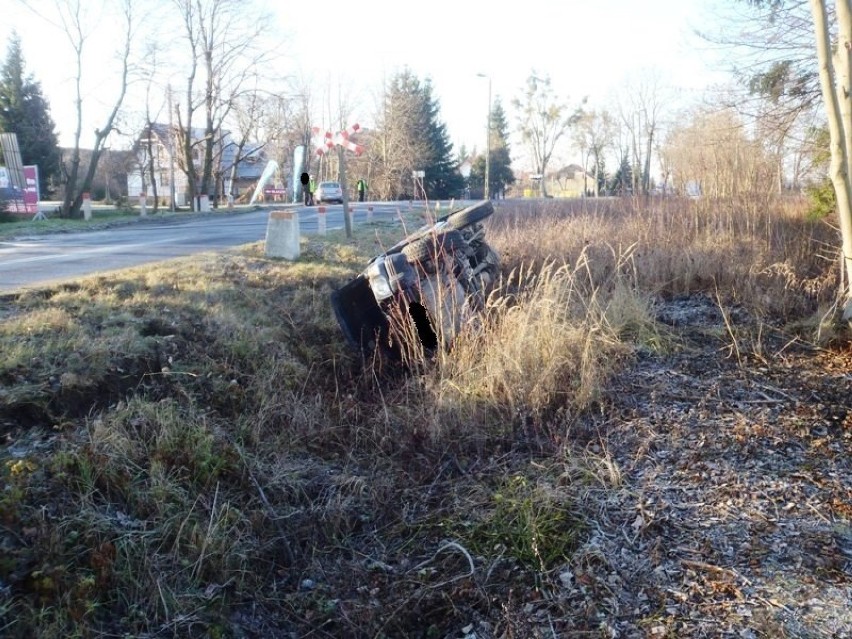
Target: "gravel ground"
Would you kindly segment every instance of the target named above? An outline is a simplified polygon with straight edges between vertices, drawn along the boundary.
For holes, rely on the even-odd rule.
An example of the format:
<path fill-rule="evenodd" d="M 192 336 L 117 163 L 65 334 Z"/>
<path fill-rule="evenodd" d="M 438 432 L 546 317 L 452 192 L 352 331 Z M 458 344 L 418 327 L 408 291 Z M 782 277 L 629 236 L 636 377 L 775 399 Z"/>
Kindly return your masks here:
<path fill-rule="evenodd" d="M 624 486 L 605 504 L 597 530 L 569 567 L 572 587 L 560 596 L 560 608 L 589 609 L 600 619 L 600 626 L 610 637 L 852 637 L 852 465 L 849 448 L 852 441 L 852 351 L 849 347 L 815 348 L 765 328 L 762 332 L 743 310 L 732 309 L 726 319 L 712 299 L 694 296 L 660 305 L 659 320 L 670 327 L 681 346 L 673 355 L 646 355 L 611 385 L 606 406 L 587 434 L 590 445 L 605 447 L 621 470 Z"/>

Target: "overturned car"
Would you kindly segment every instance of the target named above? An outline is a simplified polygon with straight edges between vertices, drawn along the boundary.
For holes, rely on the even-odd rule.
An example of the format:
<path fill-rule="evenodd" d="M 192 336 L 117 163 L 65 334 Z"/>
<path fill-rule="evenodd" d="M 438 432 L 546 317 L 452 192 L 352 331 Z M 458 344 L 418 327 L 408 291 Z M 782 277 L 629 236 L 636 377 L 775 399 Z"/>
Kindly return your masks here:
<path fill-rule="evenodd" d="M 416 353 L 429 354 L 441 347 L 448 347 L 463 325 L 483 308 L 487 289 L 498 275 L 499 259 L 496 253 L 486 242 L 482 221 L 494 213 L 491 201 L 485 201 L 451 212 L 438 219 L 435 224 L 424 226 L 370 261 L 364 270 L 346 285 L 332 293 L 331 301 L 337 319 L 348 342 L 365 357 L 376 355 L 392 361 L 401 361 Z"/>

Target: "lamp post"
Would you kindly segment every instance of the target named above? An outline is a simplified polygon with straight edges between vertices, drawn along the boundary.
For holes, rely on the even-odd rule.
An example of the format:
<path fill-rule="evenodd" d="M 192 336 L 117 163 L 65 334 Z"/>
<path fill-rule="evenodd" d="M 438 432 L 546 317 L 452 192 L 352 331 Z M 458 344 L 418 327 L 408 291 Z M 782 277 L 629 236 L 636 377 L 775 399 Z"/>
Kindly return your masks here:
<path fill-rule="evenodd" d="M 477 73 L 477 77 L 488 78 L 488 110 L 486 123 L 486 141 L 485 164 L 484 199 L 490 199 L 490 142 L 491 120 L 491 78 L 489 75 L 482 73 Z"/>

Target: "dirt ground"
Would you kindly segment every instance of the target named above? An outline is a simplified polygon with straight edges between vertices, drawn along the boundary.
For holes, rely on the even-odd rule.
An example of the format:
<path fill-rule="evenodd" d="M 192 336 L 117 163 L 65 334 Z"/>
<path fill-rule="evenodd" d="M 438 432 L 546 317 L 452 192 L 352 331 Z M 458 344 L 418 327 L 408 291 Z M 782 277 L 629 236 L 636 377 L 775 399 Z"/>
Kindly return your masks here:
<path fill-rule="evenodd" d="M 575 556 L 558 597 L 561 610 L 584 611 L 588 623 L 598 616 L 601 628 L 612 637 L 852 637 L 852 463 L 849 458 L 852 441 L 852 347 L 816 348 L 767 329 L 760 332 L 744 311 L 732 310 L 727 319 L 710 297 L 694 296 L 661 304 L 657 316 L 682 345 L 671 355 L 648 354 L 614 381 L 601 412 L 582 433 L 592 449 L 606 448 L 622 472 L 623 490 L 615 491 L 600 514 L 597 530 Z"/>
<path fill-rule="evenodd" d="M 511 449 L 500 458 L 472 460 L 463 469 L 450 457 L 437 467 L 429 460 L 420 476 L 413 452 L 407 477 L 382 477 L 347 461 L 315 458 L 300 465 L 282 456 L 276 477 L 286 477 L 306 495 L 339 503 L 335 510 L 308 504 L 286 521 L 287 533 L 322 530 L 316 520 L 334 513 L 347 537 L 314 544 L 301 555 L 298 579 L 280 596 L 274 580 L 250 602 L 239 602 L 223 613 L 231 637 L 425 637 L 430 639 L 591 638 L 852 638 L 852 413 L 852 347 L 845 343 L 819 348 L 759 322 L 742 309 L 719 306 L 710 296 L 695 295 L 656 303 L 655 316 L 668 334 L 661 350 L 646 350 L 606 384 L 594 411 L 575 420 L 568 433 L 569 454 L 610 460 L 607 478 L 581 506 L 588 526 L 569 560 L 544 571 L 518 567 L 499 554 L 464 549 L 457 535 L 434 524 L 465 485 L 474 492 L 478 471 L 498 479 L 532 457 Z M 29 437 L 11 427 L 36 421 L 21 413 L 0 421 L 10 455 L 51 447 L 59 435 L 29 429 Z M 29 546 L 17 530 L 6 530 L 11 549 Z M 181 636 L 170 624 L 160 632 L 136 636 Z M 132 531 L 136 522 L 116 521 L 114 529 Z M 211 601 L 230 583 L 210 585 Z M 0 581 L 0 607 L 11 587 Z M 146 333 L 169 333 L 151 326 Z"/>

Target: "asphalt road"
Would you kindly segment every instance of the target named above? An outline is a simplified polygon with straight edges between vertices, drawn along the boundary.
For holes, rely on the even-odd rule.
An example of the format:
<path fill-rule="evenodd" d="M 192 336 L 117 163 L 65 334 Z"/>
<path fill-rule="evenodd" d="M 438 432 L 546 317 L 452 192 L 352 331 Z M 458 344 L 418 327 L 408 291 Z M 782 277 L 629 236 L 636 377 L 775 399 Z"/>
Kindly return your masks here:
<path fill-rule="evenodd" d="M 300 230 L 303 235 L 317 233 L 317 208 L 294 205 L 270 205 L 260 210 L 236 214 L 211 213 L 183 221 L 162 221 L 152 218 L 142 223 L 103 230 L 21 237 L 10 241 L 0 241 L 0 293 L 11 293 L 22 290 L 75 279 L 79 277 L 210 251 L 220 250 L 264 240 L 270 211 L 282 208 L 299 211 Z M 396 219 L 399 210 L 408 210 L 408 202 L 377 202 L 352 204 L 356 226 L 366 220 L 368 204 L 373 207 L 373 220 Z M 344 228 L 342 205 L 325 205 L 328 231 Z"/>

